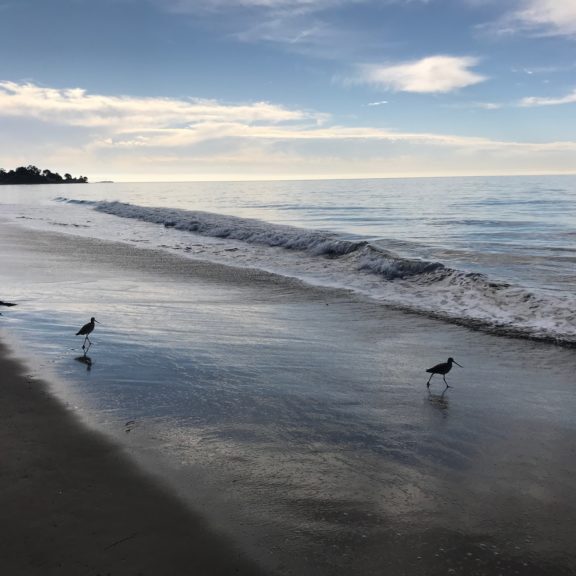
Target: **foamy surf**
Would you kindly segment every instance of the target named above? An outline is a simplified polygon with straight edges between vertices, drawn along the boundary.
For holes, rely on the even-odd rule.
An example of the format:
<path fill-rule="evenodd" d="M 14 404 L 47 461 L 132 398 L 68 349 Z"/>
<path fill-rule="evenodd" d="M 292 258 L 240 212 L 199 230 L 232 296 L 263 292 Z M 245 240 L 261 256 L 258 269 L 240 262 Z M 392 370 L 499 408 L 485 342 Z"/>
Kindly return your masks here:
<path fill-rule="evenodd" d="M 119 202 L 77 200 L 58 198 L 62 202 L 86 205 L 100 212 L 124 218 L 134 219 L 190 234 L 190 241 L 163 247 L 182 250 L 189 256 L 237 266 L 258 268 L 298 278 L 311 284 L 345 288 L 377 300 L 384 304 L 501 334 L 550 341 L 565 345 L 576 345 L 576 301 L 573 297 L 532 292 L 522 287 L 492 279 L 481 273 L 456 269 L 438 262 L 414 258 L 404 258 L 374 242 L 345 238 L 338 234 L 270 223 L 259 220 L 206 212 L 177 209 L 148 207 Z M 219 239 L 218 243 L 201 243 L 202 238 Z"/>

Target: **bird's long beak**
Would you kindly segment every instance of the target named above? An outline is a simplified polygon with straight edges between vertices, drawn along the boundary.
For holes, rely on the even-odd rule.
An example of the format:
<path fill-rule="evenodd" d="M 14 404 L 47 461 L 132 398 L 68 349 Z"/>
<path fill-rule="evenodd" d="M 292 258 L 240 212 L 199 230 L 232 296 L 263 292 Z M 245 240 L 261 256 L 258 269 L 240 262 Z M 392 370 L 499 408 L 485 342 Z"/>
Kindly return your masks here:
<path fill-rule="evenodd" d="M 463 366 L 459 364 L 459 363 L 454 360 L 454 363 L 460 367 L 464 367 Z"/>
<path fill-rule="evenodd" d="M 93 320 L 97 323 L 101 323 L 95 319 Z"/>

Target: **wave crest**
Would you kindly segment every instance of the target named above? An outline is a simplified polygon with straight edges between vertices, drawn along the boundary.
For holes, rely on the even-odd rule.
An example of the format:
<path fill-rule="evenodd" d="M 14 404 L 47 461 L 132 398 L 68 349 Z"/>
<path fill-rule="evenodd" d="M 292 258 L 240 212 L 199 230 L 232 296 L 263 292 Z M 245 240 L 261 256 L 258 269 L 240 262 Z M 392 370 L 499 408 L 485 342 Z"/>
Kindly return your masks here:
<path fill-rule="evenodd" d="M 523 288 L 492 279 L 483 274 L 451 268 L 439 262 L 400 256 L 364 240 L 350 240 L 333 233 L 268 223 L 259 220 L 205 212 L 140 206 L 119 202 L 74 200 L 59 198 L 62 202 L 87 205 L 100 212 L 126 218 L 130 218 L 208 237 L 242 243 L 241 257 L 236 250 L 221 250 L 221 245 L 210 252 L 209 247 L 202 246 L 201 258 L 213 259 L 227 264 L 263 268 L 281 274 L 328 286 L 342 287 L 362 293 L 388 305 L 503 334 L 553 341 L 560 344 L 576 345 L 576 306 L 573 298 L 544 294 L 536 295 Z M 270 248 L 274 252 L 256 250 L 255 246 Z M 192 247 L 186 247 L 187 253 L 193 255 Z"/>

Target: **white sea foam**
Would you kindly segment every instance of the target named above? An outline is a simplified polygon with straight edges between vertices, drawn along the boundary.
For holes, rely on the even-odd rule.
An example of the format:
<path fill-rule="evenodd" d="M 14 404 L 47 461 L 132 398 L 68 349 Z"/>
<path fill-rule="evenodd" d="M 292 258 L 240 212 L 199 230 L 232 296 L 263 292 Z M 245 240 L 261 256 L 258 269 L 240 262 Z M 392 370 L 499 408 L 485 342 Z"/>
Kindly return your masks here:
<path fill-rule="evenodd" d="M 438 262 L 400 256 L 364 240 L 348 240 L 337 234 L 269 223 L 263 221 L 206 212 L 147 207 L 118 202 L 71 200 L 60 198 L 64 202 L 87 205 L 102 213 L 151 223 L 190 234 L 189 241 L 162 247 L 183 250 L 188 256 L 216 261 L 232 265 L 259 268 L 294 277 L 316 284 L 350 289 L 386 304 L 479 328 L 517 336 L 550 340 L 566 344 L 576 344 L 576 300 L 568 296 L 560 297 L 545 293 L 537 294 L 522 287 L 493 280 L 483 274 L 455 269 Z M 222 242 L 202 242 L 202 238 L 218 239 Z"/>

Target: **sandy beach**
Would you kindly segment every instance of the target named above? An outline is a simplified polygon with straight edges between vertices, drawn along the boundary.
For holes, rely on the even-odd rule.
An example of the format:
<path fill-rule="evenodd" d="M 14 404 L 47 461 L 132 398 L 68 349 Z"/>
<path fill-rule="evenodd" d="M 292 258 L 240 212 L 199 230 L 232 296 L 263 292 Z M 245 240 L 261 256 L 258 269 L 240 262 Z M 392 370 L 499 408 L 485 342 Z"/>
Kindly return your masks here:
<path fill-rule="evenodd" d="M 30 346 L 31 363 L 25 368 L 1 353 L 0 430 L 3 459 L 0 493 L 4 515 L 0 569 L 5 574 L 247 574 L 268 573 L 309 575 L 434 574 L 560 576 L 576 571 L 571 532 L 576 516 L 576 479 L 573 377 L 576 367 L 575 351 L 546 344 L 501 338 L 378 306 L 339 290 L 323 290 L 257 271 L 229 269 L 122 244 L 47 233 L 33 233 L 3 225 L 0 263 L 7 271 L 2 299 L 20 303 L 2 317 L 4 334 Z M 93 312 L 103 322 L 94 334 L 93 369 L 74 361 L 81 351 L 73 336 L 79 320 Z M 427 392 L 425 367 L 452 354 L 464 367 L 448 375 L 454 387 L 445 393 L 440 379 Z M 46 387 L 35 377 L 47 366 L 64 380 Z M 130 416 L 140 426 L 128 435 L 121 426 Z M 154 471 L 149 463 L 162 462 Z"/>
<path fill-rule="evenodd" d="M 2 518 L 0 541 L 0 571 L 11 576 L 103 574 L 118 575 L 260 574 L 259 569 L 245 558 L 231 543 L 208 526 L 203 518 L 193 514 L 175 498 L 126 460 L 109 441 L 82 426 L 66 408 L 49 394 L 41 381 L 28 379 L 24 367 L 13 360 L 3 345 L 0 349 L 0 443 L 3 451 L 0 481 L 0 503 Z"/>

